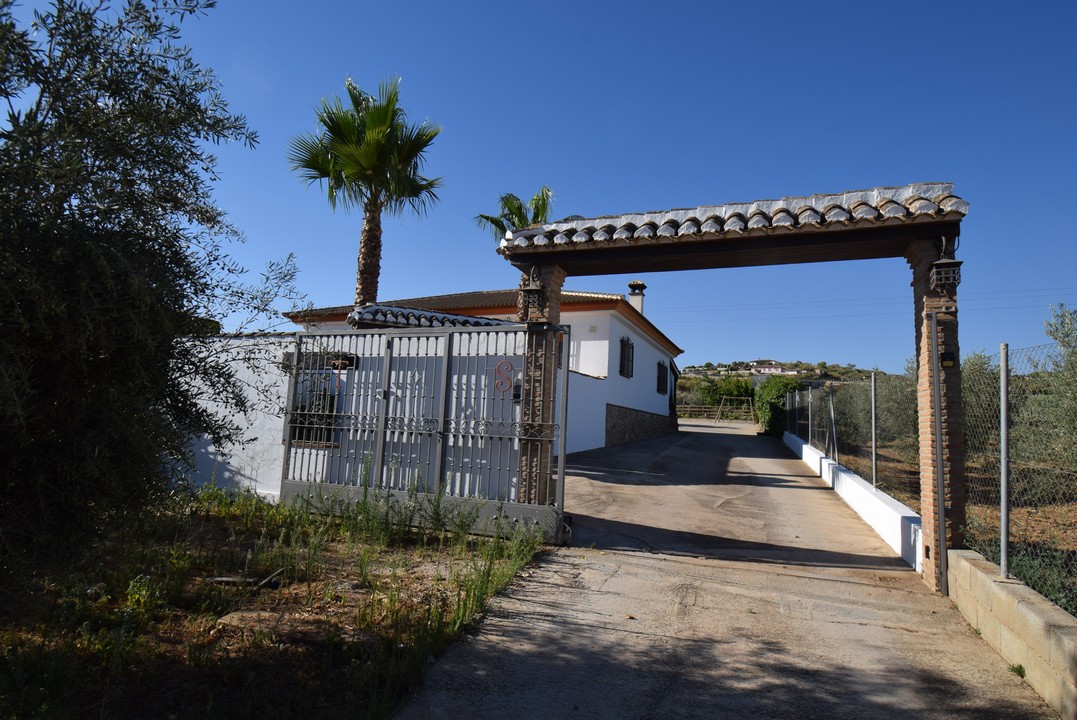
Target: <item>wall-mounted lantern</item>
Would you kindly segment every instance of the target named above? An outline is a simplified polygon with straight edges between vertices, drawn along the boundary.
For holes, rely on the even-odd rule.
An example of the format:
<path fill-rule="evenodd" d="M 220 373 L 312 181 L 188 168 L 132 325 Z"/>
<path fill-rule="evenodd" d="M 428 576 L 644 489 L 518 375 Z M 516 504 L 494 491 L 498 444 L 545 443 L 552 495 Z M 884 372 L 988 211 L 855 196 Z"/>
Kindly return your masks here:
<path fill-rule="evenodd" d="M 930 286 L 932 290 L 945 293 L 953 292 L 961 281 L 960 269 L 962 261 L 944 258 L 932 263 L 930 273 Z"/>

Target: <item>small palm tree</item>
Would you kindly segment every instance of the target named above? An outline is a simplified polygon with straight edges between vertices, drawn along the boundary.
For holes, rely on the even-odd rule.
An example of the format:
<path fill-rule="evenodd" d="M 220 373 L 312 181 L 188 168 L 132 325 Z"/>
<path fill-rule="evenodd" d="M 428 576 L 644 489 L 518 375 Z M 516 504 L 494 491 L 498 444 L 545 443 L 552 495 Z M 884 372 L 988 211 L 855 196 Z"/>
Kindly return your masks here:
<path fill-rule="evenodd" d="M 290 144 L 288 158 L 294 171 L 310 183 L 326 181 L 330 206 L 335 209 L 338 204 L 344 208 L 361 207 L 364 215 L 359 247 L 355 301 L 357 306 L 376 302 L 382 250 L 381 213 L 398 214 L 408 208 L 420 215 L 438 199 L 437 190 L 441 185 L 441 178 L 427 178 L 421 175 L 426 152 L 442 128 L 425 122 L 420 125 L 408 124 L 405 111 L 399 104 L 399 78 L 381 83 L 377 98 L 363 92 L 348 78 L 346 86 L 350 106 L 346 108 L 339 98 L 323 100 L 316 114 L 321 133 L 296 136 Z"/>
<path fill-rule="evenodd" d="M 509 232 L 534 225 L 548 222 L 554 193 L 547 186 L 543 186 L 526 204 L 517 196 L 510 193 L 501 195 L 499 199 L 500 214 L 494 216 L 482 214 L 476 216 L 475 220 L 479 227 L 491 231 L 495 239 L 499 241 Z"/>

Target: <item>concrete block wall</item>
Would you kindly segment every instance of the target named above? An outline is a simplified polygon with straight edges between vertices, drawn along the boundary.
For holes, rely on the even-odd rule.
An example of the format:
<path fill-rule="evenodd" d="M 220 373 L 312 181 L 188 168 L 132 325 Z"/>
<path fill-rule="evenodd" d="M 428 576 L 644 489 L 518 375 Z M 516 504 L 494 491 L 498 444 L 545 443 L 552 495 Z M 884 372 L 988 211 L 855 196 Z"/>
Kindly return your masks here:
<path fill-rule="evenodd" d="M 950 596 L 966 620 L 980 633 L 981 637 L 1011 665 L 1019 665 L 1024 668 L 1026 681 L 1066 720 L 1077 720 L 1077 619 L 1017 580 L 1000 578 L 1000 568 L 972 550 L 949 550 L 947 579 Z"/>

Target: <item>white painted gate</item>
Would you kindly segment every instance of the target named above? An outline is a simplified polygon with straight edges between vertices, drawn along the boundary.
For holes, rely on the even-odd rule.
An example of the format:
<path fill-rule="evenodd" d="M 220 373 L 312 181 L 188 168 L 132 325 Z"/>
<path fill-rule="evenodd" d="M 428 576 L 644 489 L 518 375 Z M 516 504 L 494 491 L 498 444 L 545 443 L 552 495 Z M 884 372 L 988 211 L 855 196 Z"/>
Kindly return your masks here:
<path fill-rule="evenodd" d="M 283 499 L 340 494 L 354 499 L 375 488 L 393 497 L 435 495 L 480 505 L 480 523 L 500 513 L 511 518 L 526 518 L 542 524 L 553 541 L 559 539 L 563 505 L 564 431 L 568 359 L 561 356 L 557 373 L 535 372 L 534 349 L 554 345 L 562 355 L 569 344 L 549 342 L 560 330 L 531 330 L 522 325 L 487 328 L 370 331 L 333 335 L 298 335 L 289 373 L 291 377 L 284 433 Z M 535 416 L 533 397 L 550 397 L 548 383 L 554 381 L 557 413 L 547 410 L 542 417 Z"/>

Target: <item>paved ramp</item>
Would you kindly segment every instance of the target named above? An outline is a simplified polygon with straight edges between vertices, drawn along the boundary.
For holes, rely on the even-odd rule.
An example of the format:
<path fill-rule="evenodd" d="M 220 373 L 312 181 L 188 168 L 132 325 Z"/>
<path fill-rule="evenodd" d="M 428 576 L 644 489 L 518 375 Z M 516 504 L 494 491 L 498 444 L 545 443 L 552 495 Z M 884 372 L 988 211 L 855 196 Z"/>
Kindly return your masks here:
<path fill-rule="evenodd" d="M 573 517 L 573 544 L 546 557 L 495 603 L 478 631 L 455 646 L 431 667 L 421 692 L 397 715 L 401 718 L 1058 718 L 972 630 L 946 599 L 929 592 L 917 574 L 902 563 L 844 503 L 773 438 L 756 437 L 750 425 L 698 423 L 665 438 L 570 456 L 565 508 Z"/>

